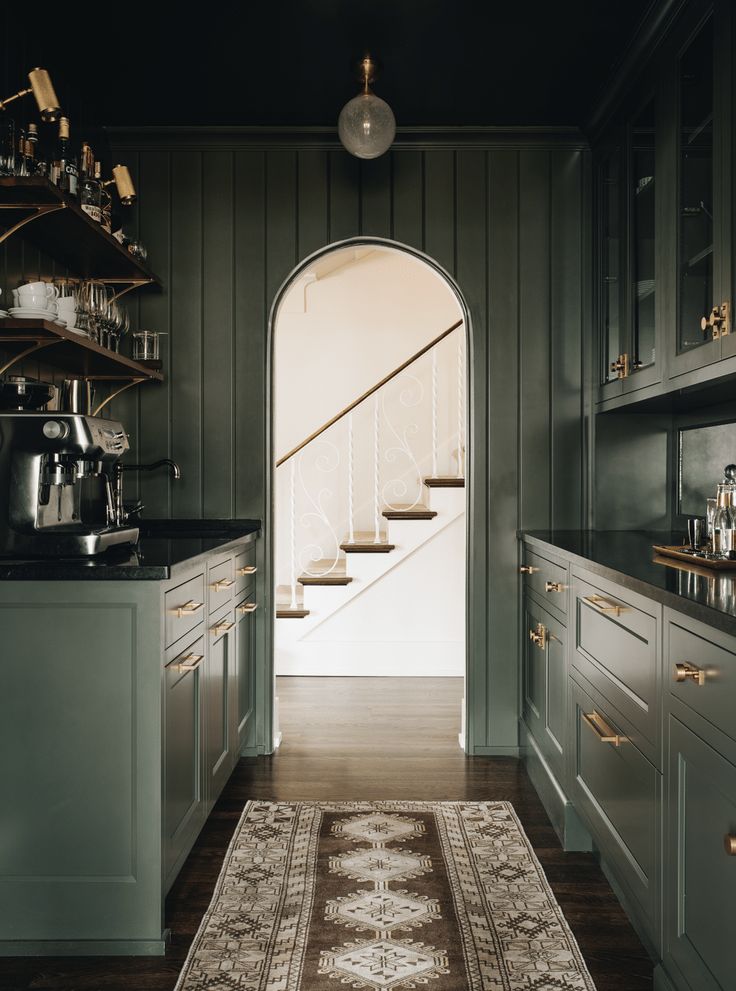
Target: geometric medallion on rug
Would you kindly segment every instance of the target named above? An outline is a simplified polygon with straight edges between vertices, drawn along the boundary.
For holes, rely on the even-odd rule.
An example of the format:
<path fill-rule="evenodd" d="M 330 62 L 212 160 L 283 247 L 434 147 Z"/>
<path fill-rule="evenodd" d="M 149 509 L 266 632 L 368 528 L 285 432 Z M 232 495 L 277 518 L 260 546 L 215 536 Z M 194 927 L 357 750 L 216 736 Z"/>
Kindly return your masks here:
<path fill-rule="evenodd" d="M 175 991 L 342 991 L 346 987 L 371 991 L 559 991 L 596 991 L 577 946 L 510 802 L 257 802 L 247 804 L 228 850 L 214 894 L 187 958 Z"/>

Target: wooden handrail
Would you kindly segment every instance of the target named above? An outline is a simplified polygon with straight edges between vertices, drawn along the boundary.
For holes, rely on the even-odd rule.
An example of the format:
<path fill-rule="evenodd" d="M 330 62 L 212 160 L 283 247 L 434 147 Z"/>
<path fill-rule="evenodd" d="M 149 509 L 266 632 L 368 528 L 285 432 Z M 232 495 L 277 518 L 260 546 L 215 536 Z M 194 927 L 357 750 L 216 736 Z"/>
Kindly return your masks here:
<path fill-rule="evenodd" d="M 362 403 L 416 361 L 463 324 L 462 318 L 448 328 L 359 397 L 302 441 L 294 448 L 275 463 L 277 468 L 286 462 L 319 436 Z"/>

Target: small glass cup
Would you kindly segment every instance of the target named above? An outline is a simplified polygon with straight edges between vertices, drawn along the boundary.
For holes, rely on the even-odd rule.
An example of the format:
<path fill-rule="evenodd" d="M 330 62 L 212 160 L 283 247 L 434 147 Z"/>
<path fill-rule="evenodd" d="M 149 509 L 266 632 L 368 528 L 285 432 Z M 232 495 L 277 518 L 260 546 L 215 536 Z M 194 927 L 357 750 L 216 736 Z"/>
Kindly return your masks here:
<path fill-rule="evenodd" d="M 163 333 L 143 330 L 134 333 L 132 336 L 133 342 L 133 359 L 140 361 L 156 361 L 160 359 L 160 337 L 167 336 Z"/>

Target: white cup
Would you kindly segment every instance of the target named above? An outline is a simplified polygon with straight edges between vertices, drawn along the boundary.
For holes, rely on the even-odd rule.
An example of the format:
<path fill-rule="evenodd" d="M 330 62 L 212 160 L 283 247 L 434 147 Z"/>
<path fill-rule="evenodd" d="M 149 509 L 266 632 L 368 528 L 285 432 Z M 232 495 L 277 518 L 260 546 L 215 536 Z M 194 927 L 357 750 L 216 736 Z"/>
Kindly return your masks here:
<path fill-rule="evenodd" d="M 49 308 L 49 300 L 46 294 L 34 293 L 27 293 L 19 292 L 19 306 L 25 309 L 44 310 Z"/>

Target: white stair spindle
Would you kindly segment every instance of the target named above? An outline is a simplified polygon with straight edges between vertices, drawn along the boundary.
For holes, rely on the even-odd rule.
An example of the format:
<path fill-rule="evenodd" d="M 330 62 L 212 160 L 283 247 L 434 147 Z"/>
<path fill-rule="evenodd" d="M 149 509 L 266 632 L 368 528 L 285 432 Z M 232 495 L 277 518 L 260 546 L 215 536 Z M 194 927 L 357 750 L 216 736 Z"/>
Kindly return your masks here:
<path fill-rule="evenodd" d="M 432 468 L 431 473 L 432 477 L 437 477 L 438 473 L 438 393 L 437 370 L 437 349 L 436 346 L 432 351 L 432 369 L 431 380 L 432 402 Z"/>
<path fill-rule="evenodd" d="M 377 392 L 374 399 L 374 492 L 374 543 L 381 543 L 380 523 L 381 519 L 380 508 L 380 442 L 379 419 L 379 404 Z"/>
<path fill-rule="evenodd" d="M 295 521 L 296 517 L 295 508 L 295 475 L 296 467 L 295 458 L 292 458 L 290 469 L 290 539 L 291 543 L 290 552 L 291 594 L 290 608 L 294 610 L 298 609 L 297 596 L 296 552 L 296 526 Z"/>
<path fill-rule="evenodd" d="M 465 414 L 464 405 L 464 341 L 462 333 L 458 332 L 457 359 L 457 369 L 458 437 L 457 468 L 457 477 L 463 477 L 464 465 L 464 449 L 463 451 Z"/>
<path fill-rule="evenodd" d="M 353 416 L 351 412 L 348 416 L 348 515 L 349 529 L 348 542 L 355 543 L 354 522 L 354 462 L 353 439 Z"/>

